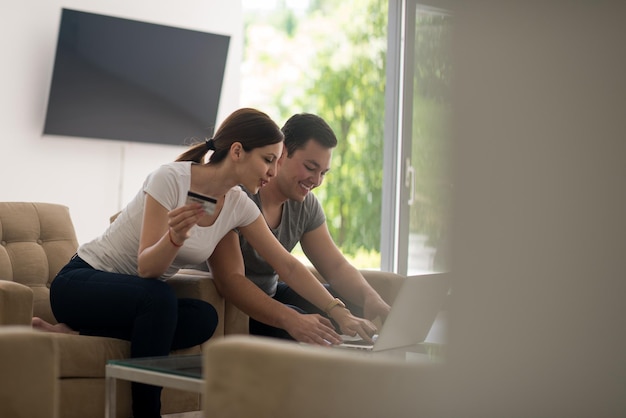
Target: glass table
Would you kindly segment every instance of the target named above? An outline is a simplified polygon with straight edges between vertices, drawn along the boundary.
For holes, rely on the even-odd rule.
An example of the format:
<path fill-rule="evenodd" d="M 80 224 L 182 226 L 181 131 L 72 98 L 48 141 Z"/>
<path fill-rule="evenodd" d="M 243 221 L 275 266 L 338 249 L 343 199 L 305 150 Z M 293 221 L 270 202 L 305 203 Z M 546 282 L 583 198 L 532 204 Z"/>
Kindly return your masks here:
<path fill-rule="evenodd" d="M 106 393 L 105 418 L 114 418 L 117 410 L 116 393 L 116 383 L 118 379 L 199 393 L 203 392 L 204 382 L 202 375 L 202 355 L 182 355 L 114 360 L 109 360 L 105 368 L 105 387 Z"/>

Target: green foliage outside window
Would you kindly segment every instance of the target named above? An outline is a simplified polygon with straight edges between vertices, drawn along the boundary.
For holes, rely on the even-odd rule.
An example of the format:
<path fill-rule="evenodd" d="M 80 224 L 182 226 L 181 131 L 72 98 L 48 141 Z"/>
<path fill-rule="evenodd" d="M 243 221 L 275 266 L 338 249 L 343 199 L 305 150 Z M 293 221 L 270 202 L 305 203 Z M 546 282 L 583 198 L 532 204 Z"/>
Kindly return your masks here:
<path fill-rule="evenodd" d="M 322 186 L 314 190 L 325 210 L 331 234 L 338 245 L 357 267 L 380 268 L 380 241 L 385 105 L 385 69 L 387 38 L 387 0 L 310 0 L 305 10 L 286 7 L 286 0 L 281 0 L 277 8 L 263 12 L 256 10 L 245 15 L 245 54 L 242 72 L 243 105 L 252 105 L 265 111 L 280 124 L 294 113 L 307 112 L 318 114 L 330 124 L 338 138 L 338 145 L 333 154 L 332 166 Z M 449 155 L 449 136 L 451 68 L 447 46 L 451 27 L 450 16 L 430 12 L 417 14 L 416 20 L 411 161 L 415 171 L 415 202 L 410 209 L 410 234 L 426 237 L 426 245 L 440 252 L 445 241 L 446 215 L 450 185 L 446 174 Z"/>
<path fill-rule="evenodd" d="M 285 7 L 263 16 L 256 13 L 246 17 L 246 56 L 244 60 L 250 75 L 255 75 L 258 81 L 251 89 L 261 88 L 257 98 L 264 97 L 258 105 L 281 123 L 294 113 L 307 112 L 318 114 L 330 124 L 338 138 L 338 145 L 333 154 L 332 167 L 323 184 L 314 191 L 325 209 L 331 234 L 345 255 L 357 256 L 362 263 L 364 254 L 374 255 L 375 261 L 365 261 L 365 265 L 354 263 L 361 267 L 379 267 L 382 183 L 385 76 L 385 60 L 387 40 L 387 0 L 319 0 L 310 2 L 308 10 L 299 15 Z"/>

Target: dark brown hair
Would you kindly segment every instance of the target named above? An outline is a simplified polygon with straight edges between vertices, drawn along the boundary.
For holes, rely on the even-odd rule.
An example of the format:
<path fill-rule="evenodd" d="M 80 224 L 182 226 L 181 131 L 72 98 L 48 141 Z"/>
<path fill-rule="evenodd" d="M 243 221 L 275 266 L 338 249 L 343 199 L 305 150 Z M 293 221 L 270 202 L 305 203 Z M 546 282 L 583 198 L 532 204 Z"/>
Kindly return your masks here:
<path fill-rule="evenodd" d="M 287 155 L 290 157 L 296 150 L 304 148 L 306 144 L 309 140 L 313 140 L 326 148 L 333 148 L 337 146 L 337 139 L 331 127 L 320 117 L 316 115 L 308 113 L 303 113 L 299 114 L 295 114 L 288 119 L 282 129 L 285 138 L 284 145 L 287 150 Z"/>
<path fill-rule="evenodd" d="M 276 123 L 266 114 L 258 110 L 250 108 L 241 108 L 230 114 L 221 124 L 211 139 L 214 149 L 207 162 L 218 163 L 226 157 L 233 143 L 240 142 L 245 151 L 281 142 L 283 141 L 284 135 Z M 198 163 L 204 163 L 205 156 L 211 149 L 207 144 L 208 140 L 193 145 L 176 159 L 176 161 L 192 161 Z"/>

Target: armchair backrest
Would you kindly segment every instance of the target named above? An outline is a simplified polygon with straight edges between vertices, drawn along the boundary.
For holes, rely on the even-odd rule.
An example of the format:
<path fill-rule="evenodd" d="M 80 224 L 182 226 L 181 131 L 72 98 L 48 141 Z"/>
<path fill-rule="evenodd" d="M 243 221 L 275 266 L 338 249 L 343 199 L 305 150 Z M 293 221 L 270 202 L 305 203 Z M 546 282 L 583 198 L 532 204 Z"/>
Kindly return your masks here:
<path fill-rule="evenodd" d="M 49 286 L 58 272 L 70 259 L 78 248 L 78 244 L 73 224 L 67 207 L 60 204 L 27 202 L 0 202 L 0 280 L 14 281 L 29 286 L 33 291 L 34 300 L 33 315 L 41 317 L 48 321 L 56 322 L 50 310 L 49 295 Z"/>

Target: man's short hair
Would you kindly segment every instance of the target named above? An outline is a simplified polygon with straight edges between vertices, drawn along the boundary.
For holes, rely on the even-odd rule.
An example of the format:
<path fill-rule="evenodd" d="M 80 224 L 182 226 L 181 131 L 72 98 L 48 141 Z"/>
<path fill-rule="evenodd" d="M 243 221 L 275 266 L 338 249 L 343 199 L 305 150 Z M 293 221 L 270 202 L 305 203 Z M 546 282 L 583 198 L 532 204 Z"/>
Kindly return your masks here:
<path fill-rule="evenodd" d="M 284 136 L 284 145 L 287 150 L 287 156 L 291 156 L 296 150 L 304 148 L 307 141 L 312 139 L 321 145 L 327 148 L 334 148 L 337 144 L 337 139 L 331 127 L 320 117 L 316 115 L 308 113 L 295 114 L 288 119 L 282 128 Z"/>

